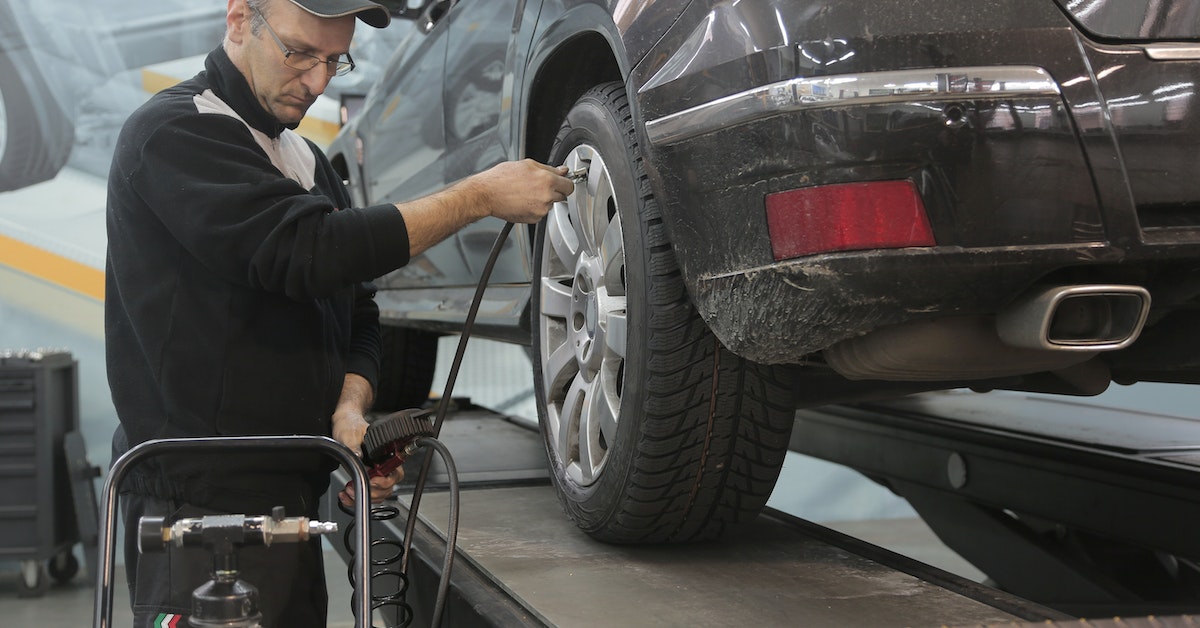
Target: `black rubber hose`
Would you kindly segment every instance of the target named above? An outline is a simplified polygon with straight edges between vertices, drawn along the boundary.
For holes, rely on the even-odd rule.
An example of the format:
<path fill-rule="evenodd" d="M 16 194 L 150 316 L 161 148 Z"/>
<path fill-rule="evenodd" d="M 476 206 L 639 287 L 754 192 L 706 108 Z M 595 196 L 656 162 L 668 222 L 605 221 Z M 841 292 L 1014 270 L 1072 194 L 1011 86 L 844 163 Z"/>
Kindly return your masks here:
<path fill-rule="evenodd" d="M 500 252 L 514 224 L 508 221 L 497 236 L 487 261 L 483 269 L 458 342 L 457 348 L 437 410 L 433 428 L 433 439 L 423 438 L 418 442 L 433 441 L 444 449 L 444 445 L 436 441 L 448 410 L 456 380 L 482 299 Z M 427 455 L 424 459 L 414 487 L 404 537 L 404 549 L 400 571 L 407 574 L 411 544 L 417 520 L 416 516 L 433 458 Z M 451 486 L 452 518 L 451 529 L 447 530 L 447 556 L 439 586 L 438 606 L 433 620 L 435 627 L 440 621 L 443 586 L 448 586 L 457 532 L 457 477 L 451 466 L 447 466 Z M 447 462 L 449 458 L 447 449 L 443 457 Z"/>
<path fill-rule="evenodd" d="M 456 466 L 446 446 L 435 438 L 421 437 L 415 443 L 420 447 L 428 447 L 434 449 L 441 457 L 449 478 L 449 491 L 450 497 L 449 512 L 446 537 L 446 549 L 443 561 L 442 575 L 440 579 L 433 613 L 431 617 L 431 628 L 437 628 L 440 624 L 441 618 L 445 607 L 449 585 L 449 575 L 452 569 L 459 522 L 459 505 L 460 493 Z M 414 520 L 410 510 L 410 521 Z"/>

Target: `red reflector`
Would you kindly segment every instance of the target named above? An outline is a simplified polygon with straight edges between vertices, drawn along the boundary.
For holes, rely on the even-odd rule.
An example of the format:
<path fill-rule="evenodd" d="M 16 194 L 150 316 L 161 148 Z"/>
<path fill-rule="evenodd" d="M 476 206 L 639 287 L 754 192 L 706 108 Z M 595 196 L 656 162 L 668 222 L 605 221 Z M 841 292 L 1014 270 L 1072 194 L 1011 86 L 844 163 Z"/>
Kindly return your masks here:
<path fill-rule="evenodd" d="M 823 252 L 917 246 L 932 246 L 936 244 L 920 197 L 913 183 L 907 180 L 872 182 L 830 185 L 804 188 L 766 195 L 765 201 L 771 242 L 775 261 Z"/>

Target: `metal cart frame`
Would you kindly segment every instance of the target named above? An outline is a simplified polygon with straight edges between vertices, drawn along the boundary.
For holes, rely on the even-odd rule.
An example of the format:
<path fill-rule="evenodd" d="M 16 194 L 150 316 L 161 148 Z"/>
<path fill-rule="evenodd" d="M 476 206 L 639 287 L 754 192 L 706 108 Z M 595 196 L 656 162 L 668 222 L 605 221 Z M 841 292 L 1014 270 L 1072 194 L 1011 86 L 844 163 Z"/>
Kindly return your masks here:
<path fill-rule="evenodd" d="M 135 446 L 114 462 L 105 483 L 102 510 L 102 523 L 99 533 L 99 571 L 95 589 L 94 628 L 108 628 L 112 626 L 112 600 L 114 568 L 117 491 L 128 470 L 148 458 L 168 453 L 196 453 L 208 450 L 275 450 L 318 449 L 337 460 L 345 468 L 350 470 L 355 487 L 355 512 L 357 547 L 354 557 L 354 571 L 357 575 L 352 605 L 355 610 L 355 627 L 360 628 L 370 627 L 371 607 L 369 544 L 369 518 L 370 500 L 362 497 L 370 495 L 366 469 L 352 450 L 332 438 L 313 436 L 255 436 L 251 437 L 216 437 L 152 440 Z"/>

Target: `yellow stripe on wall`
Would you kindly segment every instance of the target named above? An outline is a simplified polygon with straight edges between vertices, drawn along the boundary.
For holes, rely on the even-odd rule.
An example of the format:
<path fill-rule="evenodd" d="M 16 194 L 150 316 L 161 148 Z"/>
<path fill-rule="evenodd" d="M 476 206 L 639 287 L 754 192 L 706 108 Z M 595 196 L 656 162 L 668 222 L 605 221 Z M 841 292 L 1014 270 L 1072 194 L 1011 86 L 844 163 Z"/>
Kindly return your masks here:
<path fill-rule="evenodd" d="M 143 89 L 147 94 L 153 94 L 173 86 L 179 83 L 179 79 L 165 74 L 148 69 L 143 69 L 141 72 Z"/>
<path fill-rule="evenodd" d="M 328 147 L 340 129 L 338 124 L 310 116 L 306 116 L 301 121 L 296 130 L 297 133 L 311 140 L 323 149 Z"/>
<path fill-rule="evenodd" d="M 104 300 L 104 272 L 89 266 L 0 234 L 0 264 L 4 265 L 99 301 Z"/>

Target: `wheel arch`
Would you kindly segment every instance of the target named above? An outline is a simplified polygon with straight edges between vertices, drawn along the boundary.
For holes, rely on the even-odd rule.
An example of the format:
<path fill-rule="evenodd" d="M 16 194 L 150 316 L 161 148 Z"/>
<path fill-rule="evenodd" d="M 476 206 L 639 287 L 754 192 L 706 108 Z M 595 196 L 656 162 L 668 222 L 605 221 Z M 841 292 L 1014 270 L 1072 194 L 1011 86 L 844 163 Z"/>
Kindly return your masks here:
<path fill-rule="evenodd" d="M 526 100 L 528 104 L 523 120 L 523 155 L 543 161 L 548 157 L 559 126 L 566 113 L 587 90 L 596 85 L 615 80 L 625 81 L 628 74 L 626 65 L 616 51 L 619 47 L 609 33 L 596 30 L 589 30 L 567 37 L 555 45 L 547 47 L 545 53 L 536 57 L 536 69 L 529 83 Z"/>
<path fill-rule="evenodd" d="M 613 44 L 618 40 L 611 33 L 592 29 L 564 37 L 556 42 L 548 38 L 545 44 L 535 51 L 526 75 L 530 76 L 524 102 L 528 104 L 521 118 L 521 155 L 542 161 L 548 159 L 560 124 L 576 101 L 593 86 L 615 80 L 625 81 L 628 74 L 628 68 L 616 51 L 621 46 Z M 530 302 L 526 302 L 521 318 L 523 330 L 530 331 L 531 321 Z M 528 237 L 531 244 L 535 239 L 536 225 L 528 225 Z"/>

